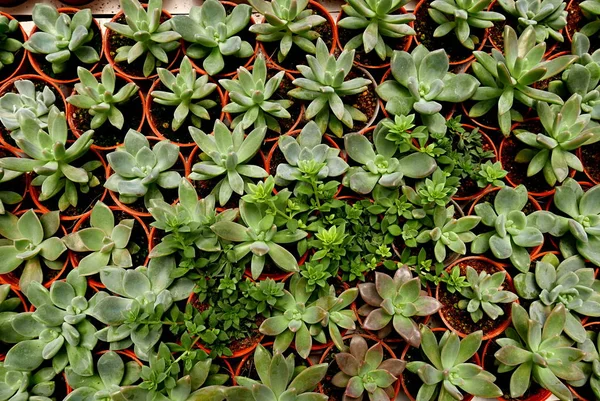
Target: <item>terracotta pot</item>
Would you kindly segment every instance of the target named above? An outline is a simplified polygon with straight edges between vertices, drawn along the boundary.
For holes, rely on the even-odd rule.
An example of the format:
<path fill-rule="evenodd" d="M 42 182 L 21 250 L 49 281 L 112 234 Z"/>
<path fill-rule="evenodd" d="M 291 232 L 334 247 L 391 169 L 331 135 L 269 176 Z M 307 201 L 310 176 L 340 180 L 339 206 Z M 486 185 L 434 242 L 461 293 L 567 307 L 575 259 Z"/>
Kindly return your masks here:
<path fill-rule="evenodd" d="M 190 62 L 196 71 L 202 75 L 210 75 L 201 67 L 203 59 L 193 59 L 189 57 Z M 248 67 L 252 65 L 256 56 L 259 50 L 259 42 L 255 40 L 254 52 L 252 56 L 247 59 L 246 63 L 239 66 Z M 222 78 L 230 78 L 234 76 L 237 72 L 236 73 L 237 66 L 233 71 L 225 73 L 219 73 L 215 75 L 215 77 Z M 238 5 L 238 3 L 232 1 L 220 0 L 220 3 L 226 6 L 234 7 Z M 248 30 L 246 29 L 259 22 L 251 15 L 249 25 L 244 29 Z M 182 48 L 183 54 L 187 56 L 187 43 L 184 41 L 182 41 Z"/>
<path fill-rule="evenodd" d="M 15 58 L 13 63 L 9 65 L 5 66 L 0 70 L 0 74 L 6 73 L 7 75 L 0 79 L 0 87 L 6 82 L 7 82 L 17 75 L 23 68 L 25 60 L 27 57 L 27 51 L 23 48 L 15 53 Z M 28 38 L 27 34 L 26 32 L 21 24 L 19 24 L 19 31 L 22 37 L 20 40 L 23 44 Z M 7 17 L 10 21 L 16 19 L 9 14 L 4 12 L 0 11 L 0 15 Z"/>
<path fill-rule="evenodd" d="M 501 265 L 488 258 L 481 256 L 469 256 L 458 260 L 446 268 L 446 272 L 450 273 L 453 267 L 458 265 L 459 266 L 467 263 L 470 261 L 481 261 L 494 267 L 496 271 L 502 271 L 506 273 L 504 284 L 505 289 L 515 293 L 512 278 Z M 497 318 L 501 320 L 501 325 L 484 334 L 482 340 L 485 340 L 497 337 L 504 332 L 511 323 L 511 314 L 510 305 L 508 305 L 506 314 Z M 466 337 L 469 333 L 463 333 L 459 328 L 454 327 L 444 312 L 444 308 L 441 308 L 438 313 L 445 326 L 457 334 L 462 338 Z M 436 288 L 436 299 L 441 302 L 441 293 L 443 290 L 440 283 Z M 483 319 L 487 319 L 487 315 L 485 315 Z M 448 305 L 448 307 L 453 307 L 452 305 Z"/>
<path fill-rule="evenodd" d="M 79 128 L 73 115 L 75 114 L 76 107 L 67 102 L 66 115 L 70 130 L 76 137 L 80 137 L 85 132 Z M 146 101 L 143 93 L 141 89 L 138 89 L 138 94 L 142 107 L 142 116 L 139 124 L 135 129 L 136 131 L 141 132 L 143 128 L 146 114 Z M 127 83 L 134 83 L 131 79 L 115 71 L 117 82 L 114 93 L 115 93 Z M 100 146 L 93 144 L 90 148 L 101 151 L 108 151 L 116 149 L 118 145 L 108 146 Z M 102 74 L 101 72 L 94 74 L 94 77 L 99 80 Z M 124 116 L 128 116 L 128 113 L 126 109 L 120 111 L 123 112 Z M 78 94 L 74 88 L 71 94 L 73 95 Z M 128 130 L 123 129 L 123 138 Z M 126 81 L 121 85 L 119 85 L 119 80 Z M 104 125 L 110 125 L 110 122 L 107 120 Z M 126 102 L 123 106 L 127 107 Z"/>
<path fill-rule="evenodd" d="M 390 61 L 388 60 L 383 61 L 379 64 L 373 65 L 369 65 L 361 62 L 354 60 L 354 65 L 370 70 L 376 70 L 388 68 L 390 67 Z M 402 38 L 395 39 L 387 38 L 390 40 L 397 41 L 406 38 L 406 42 L 401 50 L 408 52 L 412 45 L 413 39 L 416 41 L 416 37 L 409 35 Z M 344 28 L 336 28 L 337 42 L 337 46 L 341 52 L 344 48 L 345 44 L 342 44 L 339 38 L 339 30 Z M 341 20 L 346 16 L 342 10 L 340 10 L 337 17 L 336 22 L 336 27 Z M 407 10 L 403 7 L 401 7 L 396 14 L 406 14 Z M 412 21 L 407 24 L 411 27 L 414 27 L 414 22 Z M 356 31 L 356 35 L 361 31 L 359 30 L 352 30 L 353 32 Z M 376 54 L 374 50 L 371 53 Z"/>
<path fill-rule="evenodd" d="M 149 81 L 154 79 L 158 76 L 158 72 L 147 77 L 140 75 L 133 75 L 126 72 L 120 67 L 120 63 L 115 62 L 110 43 L 110 37 L 115 33 L 107 28 L 105 34 L 103 35 L 102 48 L 107 61 L 114 69 L 117 72 L 133 81 Z M 159 67 L 165 68 L 170 70 L 177 61 L 181 52 L 181 42 L 177 50 L 173 52 L 173 56 L 168 65 L 162 65 Z M 119 11 L 116 15 L 114 15 L 110 22 L 116 22 L 123 16 L 123 11 Z M 171 19 L 172 17 L 170 13 L 163 9 L 162 13 L 167 19 Z M 147 4 L 142 4 L 143 8 L 147 8 Z M 141 58 L 146 57 L 143 54 Z M 116 48 L 113 52 L 116 53 Z"/>
<path fill-rule="evenodd" d="M 23 198 L 22 201 L 12 205 L 5 204 L 4 206 L 6 211 L 14 214 L 26 201 L 26 197 L 29 192 L 30 180 L 30 174 L 25 173 L 20 176 L 12 180 L 5 183 L 0 184 L 0 186 L 6 187 L 6 189 L 14 191 L 15 190 L 14 183 L 20 180 L 23 184 L 23 188 L 22 193 L 18 194 Z M 0 152 L 4 151 L 8 153 L 13 157 L 20 157 L 20 154 L 13 151 L 9 148 L 2 145 L 0 145 Z"/>
<path fill-rule="evenodd" d="M 55 93 L 56 97 L 55 105 L 60 106 L 62 105 L 62 111 L 66 111 L 66 101 L 63 93 L 57 84 L 43 76 L 32 74 L 24 74 L 22 75 L 18 75 L 7 81 L 0 87 L 0 97 L 13 89 L 15 81 L 26 80 L 32 81 L 33 83 L 40 82 L 47 86 Z M 0 143 L 9 150 L 14 153 L 23 154 L 22 150 L 10 143 L 4 136 L 8 135 L 8 131 L 2 126 L 0 129 Z"/>
<path fill-rule="evenodd" d="M 79 78 L 76 76 L 73 78 L 68 79 L 54 78 L 46 74 L 43 70 L 38 59 L 43 60 L 42 62 L 46 62 L 44 58 L 46 55 L 36 54 L 27 51 L 29 62 L 31 65 L 38 74 L 50 81 L 56 84 L 71 84 L 79 81 Z M 102 39 L 102 30 L 97 20 L 93 17 L 91 27 Z M 80 10 L 76 8 L 68 7 L 62 7 L 57 10 L 59 13 L 74 14 Z M 100 62 L 99 60 L 96 64 L 90 65 L 81 63 L 82 66 L 92 72 L 99 66 Z M 103 47 L 100 45 L 100 49 L 97 50 L 101 61 L 103 54 Z M 34 26 L 29 36 L 31 37 L 34 33 L 38 31 L 38 27 Z M 72 57 L 76 57 L 73 54 Z M 75 76 L 76 72 L 74 72 Z"/>
<path fill-rule="evenodd" d="M 156 79 L 149 90 L 145 104 L 145 110 L 146 118 L 151 129 L 155 136 L 162 140 L 167 139 L 158 128 L 152 114 L 152 107 L 154 103 L 153 98 L 151 94 L 161 83 L 159 79 Z M 178 129 L 185 132 L 189 136 L 190 142 L 179 142 L 171 141 L 181 147 L 187 148 L 196 146 L 196 143 L 192 140 L 191 136 L 187 131 L 188 126 L 184 124 Z M 227 103 L 227 99 L 224 94 L 223 91 L 218 84 L 215 93 L 217 94 L 220 101 L 220 108 L 222 109 Z M 221 111 L 218 120 L 225 121 L 226 114 Z M 212 132 L 213 126 L 200 128 L 205 132 L 209 130 Z M 175 69 L 171 71 L 174 74 L 179 73 L 179 69 Z M 219 104 L 216 105 L 214 109 L 219 109 Z M 215 83 L 213 79 L 211 77 L 211 82 Z M 172 111 L 176 111 L 174 107 Z M 205 125 L 204 120 L 202 125 Z"/>
<path fill-rule="evenodd" d="M 29 185 L 29 192 L 32 200 L 36 207 L 45 213 L 49 212 L 50 210 L 43 202 L 39 200 L 40 190 L 35 185 Z M 109 168 L 105 160 L 96 150 L 91 149 L 87 152 L 93 153 L 98 160 L 102 162 L 102 168 L 99 168 L 94 171 L 95 175 L 101 175 L 106 179 L 109 175 Z M 65 215 L 61 213 L 61 221 L 74 221 L 79 219 L 86 213 L 82 213 L 77 215 Z M 97 201 L 103 201 L 107 194 L 108 190 L 104 187 L 102 190 L 102 195 L 98 198 L 93 200 L 91 204 L 87 206 L 90 211 Z M 54 198 L 60 197 L 57 193 Z M 101 182 L 99 186 L 103 185 Z"/>

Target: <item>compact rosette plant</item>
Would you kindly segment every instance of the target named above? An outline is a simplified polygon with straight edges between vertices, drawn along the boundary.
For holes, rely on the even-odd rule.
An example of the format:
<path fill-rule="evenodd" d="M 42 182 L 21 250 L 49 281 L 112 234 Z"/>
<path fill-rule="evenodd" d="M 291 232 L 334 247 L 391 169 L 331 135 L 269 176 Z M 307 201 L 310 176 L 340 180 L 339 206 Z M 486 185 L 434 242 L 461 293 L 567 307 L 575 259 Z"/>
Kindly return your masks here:
<path fill-rule="evenodd" d="M 15 54 L 24 46 L 17 38 L 9 37 L 19 31 L 20 27 L 19 21 L 15 19 L 10 19 L 6 16 L 0 14 L 0 71 L 10 65 L 14 64 L 15 60 Z"/>
<path fill-rule="evenodd" d="M 535 29 L 536 43 L 542 43 L 550 38 L 560 42 L 564 41 L 561 31 L 567 24 L 568 11 L 566 10 L 567 2 L 560 0 L 499 0 L 498 2 L 504 11 L 516 18 L 521 29 L 531 26 Z"/>
<path fill-rule="evenodd" d="M 33 81 L 19 79 L 13 83 L 16 92 L 6 92 L 0 99 L 0 121 L 6 130 L 10 131 L 11 135 L 16 138 L 21 137 L 21 123 L 18 117 L 17 111 L 24 109 L 31 111 L 30 118 L 34 118 L 42 130 L 47 128 L 48 115 L 50 110 L 57 100 L 55 94 L 48 86 L 44 86 L 42 90 L 38 92 Z"/>

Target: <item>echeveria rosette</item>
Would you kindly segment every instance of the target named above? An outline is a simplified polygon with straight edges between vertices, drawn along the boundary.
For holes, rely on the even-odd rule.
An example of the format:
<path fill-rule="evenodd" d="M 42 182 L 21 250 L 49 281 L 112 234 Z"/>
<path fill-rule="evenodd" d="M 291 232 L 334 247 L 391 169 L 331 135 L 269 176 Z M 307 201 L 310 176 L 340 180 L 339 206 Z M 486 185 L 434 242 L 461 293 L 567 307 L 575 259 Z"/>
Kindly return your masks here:
<path fill-rule="evenodd" d="M 510 381 L 510 398 L 517 398 L 523 396 L 534 380 L 542 387 L 550 391 L 562 401 L 572 401 L 573 397 L 569 389 L 562 381 L 582 380 L 585 376 L 578 362 L 585 357 L 585 352 L 571 346 L 574 343 L 562 334 L 566 318 L 566 311 L 563 305 L 557 305 L 552 311 L 548 308 L 542 309 L 533 305 L 528 313 L 520 304 L 512 303 L 512 320 L 514 328 L 510 327 L 505 333 L 506 337 L 495 340 L 501 348 L 495 353 L 495 357 L 500 363 L 499 372 L 508 372 L 513 371 Z"/>
<path fill-rule="evenodd" d="M 19 31 L 20 27 L 19 21 L 15 19 L 10 19 L 4 15 L 0 15 L 0 71 L 10 65 L 14 64 L 15 60 L 15 54 L 24 46 L 18 39 L 11 37 Z"/>
<path fill-rule="evenodd" d="M 567 2 L 562 0 L 498 0 L 498 4 L 502 7 L 502 9 L 513 17 L 517 18 L 518 24 L 521 29 L 531 26 L 535 29 L 536 43 L 541 43 L 546 41 L 550 38 L 558 42 L 563 42 L 564 38 L 561 32 L 567 24 L 568 10 L 566 12 Z"/>
<path fill-rule="evenodd" d="M 547 253 L 541 260 L 537 261 L 534 272 L 522 273 L 516 276 L 514 281 L 516 290 L 520 297 L 548 307 L 553 307 L 560 304 L 564 306 L 566 311 L 564 331 L 569 337 L 579 343 L 585 342 L 586 333 L 579 316 L 600 317 L 600 294 L 598 290 L 600 286 L 600 281 L 596 280 L 594 269 L 585 265 L 585 261 L 577 255 L 569 257 L 561 261 L 555 254 Z"/>
<path fill-rule="evenodd" d="M 375 272 L 375 283 L 360 283 L 358 286 L 362 299 L 367 303 L 358 310 L 360 315 L 366 316 L 363 325 L 364 329 L 380 331 L 380 337 L 388 335 L 393 328 L 407 343 L 415 347 L 419 347 L 421 343 L 421 333 L 417 324 L 412 318 L 420 316 L 429 316 L 437 312 L 442 307 L 441 303 L 421 289 L 421 280 L 417 277 L 413 278 L 412 273 L 406 264 L 396 271 L 393 278 L 384 273 Z"/>
<path fill-rule="evenodd" d="M 460 400 L 464 397 L 462 392 L 484 398 L 496 398 L 502 395 L 501 389 L 495 384 L 496 377 L 479 366 L 469 362 L 480 348 L 483 336 L 482 331 L 477 331 L 468 335 L 461 340 L 457 334 L 449 330 L 445 331 L 438 342 L 435 334 L 426 326 L 421 326 L 421 334 L 422 338 L 421 349 L 427 361 L 414 361 L 407 363 L 406 369 L 413 373 L 417 374 L 423 383 L 418 391 L 416 401 L 428 401 L 436 399 L 440 401 L 449 400 Z"/>
<path fill-rule="evenodd" d="M 340 371 L 332 377 L 331 384 L 337 387 L 345 388 L 344 399 L 350 401 L 360 401 L 368 399 L 372 401 L 389 401 L 394 399 L 395 394 L 394 385 L 404 370 L 407 362 L 394 358 L 385 358 L 384 349 L 380 341 L 369 348 L 366 339 L 358 335 L 352 335 L 348 351 L 335 354 L 336 363 Z"/>
<path fill-rule="evenodd" d="M 410 53 L 403 51 L 394 51 L 391 61 L 391 73 L 393 78 L 386 81 L 377 87 L 376 91 L 380 98 L 387 102 L 384 108 L 393 115 L 408 115 L 417 112 L 421 118 L 422 123 L 428 128 L 431 133 L 442 134 L 446 132 L 446 119 L 441 115 L 442 106 L 441 102 L 458 103 L 465 101 L 473 95 L 479 85 L 477 79 L 470 75 L 462 73 L 454 74 L 449 72 L 449 60 L 444 48 L 429 52 L 424 45 L 419 45 Z"/>
<path fill-rule="evenodd" d="M 509 259 L 516 268 L 523 272 L 528 272 L 531 260 L 529 252 L 525 249 L 540 246 L 544 240 L 542 232 L 535 226 L 529 222 L 526 214 L 522 211 L 528 201 L 528 194 L 525 186 L 520 185 L 515 188 L 509 187 L 504 187 L 497 192 L 493 205 L 488 202 L 476 204 L 474 209 L 476 214 L 481 217 L 481 223 L 493 230 L 477 235 L 471 244 L 471 252 L 481 254 L 491 250 L 494 256 L 500 260 Z"/>

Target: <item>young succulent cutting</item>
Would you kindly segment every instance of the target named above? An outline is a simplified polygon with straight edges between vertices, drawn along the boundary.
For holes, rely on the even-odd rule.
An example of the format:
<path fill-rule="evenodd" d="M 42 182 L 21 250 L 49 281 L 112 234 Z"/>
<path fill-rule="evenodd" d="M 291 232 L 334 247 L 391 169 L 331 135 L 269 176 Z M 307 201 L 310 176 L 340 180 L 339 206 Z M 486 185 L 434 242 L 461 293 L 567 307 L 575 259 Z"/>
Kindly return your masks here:
<path fill-rule="evenodd" d="M 405 0 L 396 0 L 383 2 L 374 0 L 349 0 L 341 7 L 345 17 L 339 20 L 338 27 L 362 32 L 351 38 L 344 46 L 344 50 L 354 50 L 362 46 L 366 54 L 374 50 L 381 60 L 389 59 L 393 55 L 393 50 L 390 44 L 404 37 L 416 34 L 410 23 L 415 20 L 415 15 L 401 12 L 401 8 L 409 2 Z"/>
<path fill-rule="evenodd" d="M 264 21 L 251 26 L 249 30 L 257 35 L 257 40 L 265 43 L 278 42 L 277 59 L 279 63 L 283 62 L 295 44 L 300 51 L 312 54 L 316 52 L 315 40 L 321 36 L 314 28 L 327 22 L 326 18 L 315 13 L 312 9 L 308 8 L 309 0 L 275 0 L 271 1 L 259 0 L 249 0 L 250 5 L 264 17 Z"/>
<path fill-rule="evenodd" d="M 193 180 L 210 180 L 225 175 L 216 185 L 212 191 L 222 207 L 228 202 L 234 192 L 240 195 L 244 194 L 247 183 L 252 179 L 266 178 L 269 174 L 261 167 L 251 164 L 250 161 L 258 151 L 266 134 L 267 127 L 256 128 L 245 137 L 242 125 L 238 125 L 232 132 L 220 120 L 216 120 L 214 126 L 214 135 L 208 135 L 194 127 L 189 127 L 190 133 L 202 152 L 200 157 L 201 161 L 193 165 L 189 178 Z"/>
<path fill-rule="evenodd" d="M 152 75 L 157 67 L 163 64 L 169 65 L 169 54 L 179 48 L 181 35 L 173 30 L 171 18 L 161 22 L 162 10 L 162 0 L 149 0 L 145 9 L 138 0 L 120 0 L 120 6 L 124 14 L 126 24 L 115 22 L 109 22 L 105 24 L 108 29 L 135 42 L 133 45 L 125 45 L 116 49 L 115 62 L 120 63 L 126 62 L 130 64 L 144 56 L 142 72 L 145 77 Z"/>
<path fill-rule="evenodd" d="M 291 114 L 286 110 L 294 103 L 287 99 L 271 99 L 279 88 L 286 73 L 282 70 L 267 80 L 267 68 L 264 56 L 260 53 L 255 60 L 251 71 L 241 66 L 237 71 L 237 79 L 222 79 L 218 81 L 228 92 L 230 101 L 222 110 L 227 113 L 238 114 L 231 122 L 231 128 L 241 125 L 244 130 L 254 127 L 260 128 L 265 126 L 278 133 L 282 133 L 278 119 L 291 119 Z"/>
<path fill-rule="evenodd" d="M 521 129 L 512 130 L 519 141 L 534 148 L 520 150 L 514 160 L 518 163 L 529 163 L 526 175 L 530 177 L 538 173 L 542 172 L 547 183 L 551 186 L 564 181 L 569 175 L 570 169 L 583 172 L 583 166 L 575 152 L 579 148 L 600 141 L 600 125 L 590 124 L 591 114 L 581 114 L 581 95 L 573 94 L 562 107 L 549 105 L 543 102 L 537 102 L 537 111 L 545 133 L 534 133 Z"/>
<path fill-rule="evenodd" d="M 396 271 L 393 278 L 384 273 L 375 272 L 375 283 L 360 283 L 358 286 L 362 299 L 367 303 L 358 310 L 359 314 L 366 317 L 363 325 L 364 329 L 380 331 L 379 336 L 383 337 L 388 335 L 393 328 L 406 342 L 414 347 L 419 347 L 422 339 L 417 323 L 412 319 L 416 316 L 429 316 L 437 312 L 442 306 L 436 299 L 427 295 L 421 288 L 421 280 L 417 277 L 413 278 L 412 273 L 406 264 Z"/>
<path fill-rule="evenodd" d="M 369 348 L 366 340 L 358 335 L 353 335 L 350 343 L 348 352 L 343 352 L 335 354 L 336 363 L 340 371 L 333 376 L 330 383 L 337 387 L 345 388 L 344 399 L 360 401 L 368 399 L 372 401 L 389 401 L 394 400 L 395 393 L 393 385 L 405 369 L 406 362 L 395 358 L 385 358 L 383 345 L 379 341 Z"/>
<path fill-rule="evenodd" d="M 167 140 L 160 141 L 151 148 L 148 139 L 142 134 L 136 131 L 130 130 L 125 137 L 123 145 L 107 155 L 107 160 L 114 172 L 103 185 L 107 188 L 119 194 L 119 201 L 125 204 L 135 203 L 139 198 L 143 198 L 145 207 L 150 209 L 153 200 L 164 200 L 161 189 L 174 189 L 178 187 L 182 178 L 178 172 L 171 169 L 179 159 L 179 147 Z"/>
<path fill-rule="evenodd" d="M 175 74 L 163 68 L 157 69 L 160 81 L 166 88 L 166 90 L 155 90 L 150 93 L 154 102 L 162 105 L 174 107 L 173 118 L 171 125 L 171 130 L 176 131 L 180 129 L 187 120 L 188 116 L 191 116 L 191 121 L 194 126 L 200 128 L 203 120 L 210 120 L 208 109 L 214 108 L 218 104 L 214 100 L 207 98 L 217 89 L 217 85 L 209 81 L 209 75 L 202 75 L 196 79 L 197 74 L 190 61 L 187 56 L 183 58 L 180 67 L 179 72 Z"/>
<path fill-rule="evenodd" d="M 493 205 L 487 202 L 475 205 L 475 213 L 481 217 L 481 222 L 493 230 L 477 235 L 471 244 L 471 252 L 481 254 L 491 250 L 494 256 L 499 259 L 509 259 L 514 266 L 522 272 L 528 272 L 530 264 L 530 255 L 526 248 L 531 248 L 541 245 L 544 239 L 542 232 L 528 221 L 526 214 L 522 211 L 528 201 L 527 189 L 522 184 L 515 188 L 505 187 L 497 192 Z"/>
<path fill-rule="evenodd" d="M 34 32 L 23 45 L 25 49 L 35 54 L 45 55 L 45 60 L 51 64 L 53 73 L 58 74 L 64 73 L 70 60 L 75 56 L 82 64 L 95 64 L 101 59 L 97 51 L 91 44 L 96 34 L 93 29 L 93 20 L 91 8 L 80 10 L 71 16 L 65 13 L 59 13 L 55 7 L 42 3 L 36 3 L 32 12 L 32 19 L 38 31 Z"/>
<path fill-rule="evenodd" d="M 173 16 L 172 21 L 174 29 L 179 33 L 185 42 L 190 43 L 186 50 L 186 55 L 193 59 L 202 59 L 202 67 L 211 77 L 222 71 L 225 66 L 225 57 L 233 57 L 244 59 L 251 57 L 254 52 L 253 46 L 247 41 L 242 39 L 238 34 L 250 24 L 252 8 L 246 4 L 237 4 L 228 15 L 224 5 L 217 0 L 207 0 L 200 6 L 194 6 L 190 9 L 189 16 L 185 15 Z"/>
<path fill-rule="evenodd" d="M 76 94 L 72 95 L 67 98 L 67 102 L 78 108 L 87 110 L 92 117 L 90 128 L 95 130 L 99 128 L 108 121 L 113 126 L 121 130 L 125 121 L 122 111 L 118 108 L 126 103 L 138 92 L 139 88 L 135 83 L 131 82 L 127 83 L 116 91 L 116 76 L 114 70 L 110 65 L 106 65 L 102 71 L 100 83 L 90 71 L 82 67 L 78 67 L 77 72 L 80 82 L 75 84 L 75 88 Z"/>
<path fill-rule="evenodd" d="M 20 26 L 19 21 L 15 19 L 10 19 L 6 16 L 0 14 L 0 71 L 1 71 L 8 66 L 14 64 L 15 58 L 15 54 L 24 46 L 19 40 L 12 37 L 15 33 L 19 32 Z"/>
<path fill-rule="evenodd" d="M 496 106 L 499 128 L 505 136 L 510 135 L 512 121 L 520 121 L 523 117 L 514 108 L 514 99 L 528 107 L 534 107 L 537 101 L 561 105 L 565 102 L 558 95 L 533 87 L 535 83 L 552 77 L 560 73 L 576 61 L 577 57 L 572 55 L 563 55 L 544 62 L 543 58 L 546 48 L 546 42 L 536 44 L 535 37 L 536 33 L 533 26 L 528 26 L 518 38 L 514 29 L 507 24 L 504 29 L 504 54 L 494 48 L 491 55 L 482 51 L 473 51 L 476 60 L 471 67 L 476 78 L 482 83 L 472 96 L 472 100 L 477 101 L 468 113 L 470 117 L 480 117 Z"/>
<path fill-rule="evenodd" d="M 504 21 L 506 17 L 500 13 L 487 10 L 492 0 L 477 1 L 473 0 L 434 0 L 428 10 L 429 16 L 439 25 L 433 33 L 433 37 L 442 37 L 454 32 L 456 37 L 463 46 L 472 50 L 479 44 L 479 38 L 471 33 L 471 29 L 476 29 L 481 30 L 493 27 L 495 22 Z"/>
<path fill-rule="evenodd" d="M 0 99 L 0 121 L 6 130 L 10 131 L 11 135 L 17 137 L 22 137 L 21 132 L 21 123 L 18 118 L 18 111 L 22 109 L 30 110 L 39 127 L 43 129 L 47 129 L 48 114 L 51 108 L 57 101 L 55 93 L 46 85 L 40 92 L 36 88 L 33 81 L 20 79 L 13 83 L 16 92 L 6 92 Z"/>
<path fill-rule="evenodd" d="M 377 92 L 380 98 L 387 102 L 385 106 L 386 110 L 395 115 L 408 115 L 416 111 L 419 115 L 423 124 L 427 127 L 430 133 L 442 134 L 446 132 L 446 119 L 441 115 L 442 106 L 441 102 L 459 103 L 471 98 L 479 85 L 478 81 L 473 76 L 464 73 L 454 74 L 449 72 L 449 59 L 444 49 L 430 51 L 420 44 L 410 53 L 403 51 L 394 51 L 391 61 L 391 73 L 393 78 L 386 81 L 377 87 Z"/>
<path fill-rule="evenodd" d="M 506 337 L 495 340 L 501 348 L 495 353 L 495 357 L 500 363 L 499 372 L 508 372 L 513 371 L 510 381 L 510 398 L 517 398 L 523 396 L 533 381 L 551 392 L 562 401 L 572 401 L 573 397 L 569 389 L 561 380 L 571 381 L 583 379 L 585 376 L 578 362 L 584 358 L 586 354 L 579 349 L 572 347 L 573 342 L 562 335 L 566 319 L 566 310 L 562 304 L 555 307 L 551 311 L 547 308 L 543 310 L 532 305 L 529 315 L 520 304 L 512 303 L 512 320 L 514 328 L 508 328 L 505 333 Z"/>
<path fill-rule="evenodd" d="M 471 333 L 461 340 L 457 334 L 448 330 L 444 332 L 439 342 L 429 327 L 422 325 L 421 330 L 422 340 L 421 349 L 428 361 L 415 361 L 407 363 L 406 369 L 413 373 L 417 374 L 423 383 L 420 388 L 416 397 L 416 401 L 445 400 L 459 400 L 464 397 L 461 391 L 481 398 L 496 398 L 502 395 L 501 389 L 494 383 L 496 379 L 494 375 L 488 372 L 478 365 L 468 362 L 475 355 L 481 344 L 483 335 L 481 331 Z"/>
<path fill-rule="evenodd" d="M 521 29 L 531 26 L 535 29 L 536 42 L 541 43 L 551 38 L 559 42 L 563 42 L 564 38 L 561 32 L 567 24 L 567 19 L 568 13 L 566 10 L 567 2 L 560 0 L 497 0 L 504 11 L 516 18 Z"/>
<path fill-rule="evenodd" d="M 504 289 L 504 283 L 506 276 L 506 271 L 501 271 L 490 274 L 485 271 L 478 272 L 472 267 L 467 265 L 466 272 L 466 277 L 468 286 L 462 287 L 458 290 L 465 299 L 459 300 L 458 307 L 469 312 L 473 322 L 478 323 L 484 316 L 484 312 L 490 319 L 495 320 L 500 316 L 504 315 L 504 310 L 497 304 L 506 303 L 511 303 L 518 299 L 518 296 L 512 292 Z"/>
<path fill-rule="evenodd" d="M 369 79 L 358 77 L 346 79 L 352 69 L 355 50 L 345 50 L 337 57 L 330 53 L 324 41 L 320 37 L 317 41 L 315 56 L 311 55 L 306 56 L 308 66 L 302 65 L 297 66 L 303 77 L 295 79 L 292 83 L 297 87 L 290 91 L 289 95 L 298 99 L 310 101 L 305 111 L 304 119 L 308 121 L 314 120 L 323 133 L 328 129 L 338 137 L 342 137 L 344 133 L 344 126 L 351 129 L 354 125 L 354 121 L 367 121 L 367 116 L 355 106 L 344 102 L 344 97 L 359 94 L 367 90 L 372 83 Z"/>

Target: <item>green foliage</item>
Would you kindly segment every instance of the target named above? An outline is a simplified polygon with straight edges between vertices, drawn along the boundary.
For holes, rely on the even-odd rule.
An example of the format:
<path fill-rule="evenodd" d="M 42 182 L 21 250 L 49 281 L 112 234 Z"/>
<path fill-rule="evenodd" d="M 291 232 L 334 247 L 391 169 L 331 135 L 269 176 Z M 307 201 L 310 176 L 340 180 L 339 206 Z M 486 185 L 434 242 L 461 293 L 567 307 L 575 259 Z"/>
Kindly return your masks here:
<path fill-rule="evenodd" d="M 501 180 L 509 173 L 503 169 L 502 164 L 498 161 L 493 163 L 489 160 L 484 163 L 480 164 L 477 179 L 476 178 L 477 184 L 480 188 L 484 188 L 490 185 L 497 187 L 504 187 L 505 183 Z"/>
<path fill-rule="evenodd" d="M 560 0 L 524 0 L 519 1 L 511 0 L 499 0 L 498 2 L 504 11 L 516 18 L 521 29 L 531 26 L 535 29 L 535 34 L 537 43 L 544 42 L 550 38 L 560 42 L 564 41 L 563 35 L 560 31 L 567 25 L 567 19 L 568 13 L 566 10 L 567 2 Z"/>
<path fill-rule="evenodd" d="M 4 401 L 11 400 L 23 400 L 50 401 L 54 400 L 53 396 L 56 385 L 53 380 L 56 374 L 52 367 L 43 368 L 34 373 L 10 369 L 4 367 L 4 363 L 0 361 L 0 398 Z"/>
<path fill-rule="evenodd" d="M 16 137 L 22 137 L 21 130 L 21 122 L 18 117 L 18 111 L 22 109 L 30 110 L 39 127 L 43 129 L 47 129 L 48 114 L 51 108 L 57 101 L 55 93 L 47 86 L 44 86 L 42 90 L 38 92 L 33 81 L 20 79 L 15 81 L 13 85 L 17 92 L 6 92 L 0 99 L 0 122 L 10 133 Z"/>
<path fill-rule="evenodd" d="M 24 46 L 18 39 L 11 37 L 20 32 L 20 25 L 18 20 L 14 19 L 10 19 L 6 16 L 2 15 L 0 17 L 0 70 L 1 70 L 14 63 L 15 59 L 15 54 Z"/>

